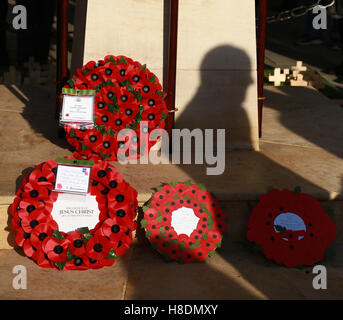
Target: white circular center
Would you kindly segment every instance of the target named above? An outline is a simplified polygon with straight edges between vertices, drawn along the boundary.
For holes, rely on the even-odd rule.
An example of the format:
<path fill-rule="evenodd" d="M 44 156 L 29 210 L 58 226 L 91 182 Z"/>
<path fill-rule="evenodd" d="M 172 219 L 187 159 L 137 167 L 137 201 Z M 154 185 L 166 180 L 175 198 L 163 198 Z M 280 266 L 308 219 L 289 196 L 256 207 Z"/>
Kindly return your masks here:
<path fill-rule="evenodd" d="M 53 208 L 51 214 L 53 218 L 56 222 L 58 224 L 59 230 L 67 233 L 83 227 L 88 227 L 91 231 L 99 221 L 99 215 L 100 211 L 96 200 L 96 196 L 88 194 L 86 195 L 71 194 L 65 193 L 59 193 L 56 202 L 54 202 Z"/>
<path fill-rule="evenodd" d="M 182 207 L 172 212 L 171 217 L 171 225 L 174 229 L 175 231 L 178 235 L 183 234 L 187 234 L 185 235 L 190 236 L 192 232 L 196 229 L 198 222 L 200 219 L 195 214 L 192 208 Z"/>
<path fill-rule="evenodd" d="M 304 221 L 296 214 L 289 212 L 280 214 L 275 218 L 274 223 L 274 228 L 276 232 L 280 232 L 280 227 L 285 229 L 283 230 L 299 231 L 303 230 L 306 231 L 306 227 Z M 299 235 L 298 240 L 300 240 L 304 237 Z M 286 238 L 282 238 L 287 241 L 289 240 Z"/>

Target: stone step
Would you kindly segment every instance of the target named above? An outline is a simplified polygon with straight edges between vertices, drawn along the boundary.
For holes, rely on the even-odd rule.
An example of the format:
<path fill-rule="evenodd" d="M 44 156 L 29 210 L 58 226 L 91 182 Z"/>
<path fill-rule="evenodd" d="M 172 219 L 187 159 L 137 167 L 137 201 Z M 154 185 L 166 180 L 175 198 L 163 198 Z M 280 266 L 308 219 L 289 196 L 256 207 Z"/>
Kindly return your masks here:
<path fill-rule="evenodd" d="M 207 259 L 205 263 L 197 263 L 186 265 L 181 265 L 177 263 L 167 263 L 150 246 L 134 244 L 131 248 L 110 267 L 106 267 L 98 270 L 57 272 L 56 270 L 39 268 L 33 261 L 14 250 L 0 250 L 0 299 L 36 299 L 40 300 L 49 299 L 56 300 L 79 299 L 124 299 L 133 300 L 149 299 L 153 300 L 164 299 L 227 299 L 342 299 L 343 255 L 342 245 L 336 245 L 335 250 L 338 254 L 327 258 L 321 262 L 327 269 L 327 290 L 315 290 L 312 285 L 314 275 L 311 267 L 289 269 L 278 265 L 266 259 L 262 254 L 254 252 L 243 243 L 224 243 L 215 256 Z M 27 273 L 27 290 L 15 290 L 11 284 L 15 275 L 12 269 L 17 265 L 25 266 Z"/>

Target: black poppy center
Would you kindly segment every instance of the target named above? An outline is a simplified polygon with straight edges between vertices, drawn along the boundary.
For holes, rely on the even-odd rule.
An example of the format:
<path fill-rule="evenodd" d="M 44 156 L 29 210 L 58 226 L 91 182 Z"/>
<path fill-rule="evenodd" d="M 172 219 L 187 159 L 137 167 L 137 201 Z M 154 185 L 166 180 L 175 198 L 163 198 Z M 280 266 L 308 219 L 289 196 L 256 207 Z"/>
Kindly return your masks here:
<path fill-rule="evenodd" d="M 105 105 L 103 102 L 98 102 L 97 106 L 99 110 L 100 109 L 103 109 Z"/>
<path fill-rule="evenodd" d="M 132 115 L 133 111 L 130 109 L 126 109 L 125 112 L 125 114 L 129 116 Z"/>
<path fill-rule="evenodd" d="M 102 178 L 106 176 L 106 171 L 104 170 L 99 170 L 97 174 L 98 176 L 98 177 Z"/>
<path fill-rule="evenodd" d="M 73 244 L 75 248 L 79 248 L 82 247 L 83 243 L 81 239 L 78 239 L 74 240 Z"/>
<path fill-rule="evenodd" d="M 43 232 L 44 233 L 40 233 L 38 237 L 40 241 L 42 241 L 47 237 L 47 233 Z"/>
<path fill-rule="evenodd" d="M 128 96 L 126 95 L 122 95 L 120 98 L 122 102 L 126 102 L 128 100 Z"/>
<path fill-rule="evenodd" d="M 94 81 L 98 80 L 99 76 L 96 74 L 94 72 L 91 76 L 91 79 Z"/>
<path fill-rule="evenodd" d="M 36 220 L 32 220 L 30 223 L 30 227 L 33 228 L 34 228 L 40 223 Z"/>
<path fill-rule="evenodd" d="M 116 119 L 115 121 L 115 125 L 120 126 L 122 124 L 122 120 L 120 119 Z"/>
<path fill-rule="evenodd" d="M 144 93 L 148 93 L 150 91 L 150 87 L 146 85 L 144 86 L 143 87 L 143 91 Z"/>
<path fill-rule="evenodd" d="M 47 178 L 43 176 L 39 178 L 38 181 L 39 182 L 47 182 Z"/>
<path fill-rule="evenodd" d="M 91 142 L 95 142 L 97 139 L 97 137 L 95 135 L 91 135 L 89 138 L 89 139 Z"/>
<path fill-rule="evenodd" d="M 36 209 L 37 208 L 33 205 L 29 205 L 29 207 L 28 205 L 26 209 L 28 213 L 30 213 Z"/>
<path fill-rule="evenodd" d="M 112 69 L 108 68 L 105 69 L 105 74 L 109 76 L 110 75 L 112 74 Z"/>
<path fill-rule="evenodd" d="M 96 243 L 93 247 L 94 251 L 99 252 L 101 252 L 103 247 L 102 244 L 98 243 Z"/>
<path fill-rule="evenodd" d="M 57 254 L 61 254 L 63 251 L 63 247 L 60 245 L 58 245 L 54 247 L 53 251 Z"/>
<path fill-rule="evenodd" d="M 125 211 L 122 209 L 120 209 L 116 211 L 117 216 L 120 217 L 124 217 L 125 215 Z"/>
<path fill-rule="evenodd" d="M 109 182 L 109 186 L 112 188 L 116 188 L 118 184 L 117 185 L 117 181 L 113 180 Z"/>
<path fill-rule="evenodd" d="M 110 147 L 110 142 L 106 141 L 103 143 L 103 147 L 107 149 L 108 148 Z"/>
<path fill-rule="evenodd" d="M 116 201 L 119 202 L 123 202 L 124 200 L 124 196 L 122 194 L 118 194 L 116 197 Z"/>
<path fill-rule="evenodd" d="M 108 120 L 108 116 L 107 115 L 103 115 L 101 118 L 102 122 L 107 122 Z"/>
<path fill-rule="evenodd" d="M 134 75 L 136 76 L 133 76 L 132 80 L 137 83 L 138 81 L 139 83 L 140 77 L 138 75 Z"/>
<path fill-rule="evenodd" d="M 155 105 L 155 101 L 153 99 L 149 99 L 148 102 L 149 107 L 150 106 L 154 106 Z"/>
<path fill-rule="evenodd" d="M 125 69 L 121 69 L 120 72 L 120 76 L 123 76 L 121 77 L 125 76 L 126 70 Z"/>
<path fill-rule="evenodd" d="M 38 196 L 38 191 L 36 190 L 31 190 L 30 192 L 30 196 L 34 198 Z"/>
<path fill-rule="evenodd" d="M 80 266 L 82 264 L 83 260 L 80 258 L 78 257 L 74 259 L 74 265 L 76 266 Z"/>
<path fill-rule="evenodd" d="M 111 230 L 113 233 L 117 233 L 121 230 L 120 229 L 119 225 L 115 225 L 117 224 L 113 225 L 112 225 Z"/>
<path fill-rule="evenodd" d="M 113 92 L 108 92 L 107 95 L 108 98 L 111 99 L 113 98 L 114 94 Z"/>
<path fill-rule="evenodd" d="M 155 115 L 153 114 L 149 114 L 148 117 L 149 120 L 154 120 L 155 119 Z"/>

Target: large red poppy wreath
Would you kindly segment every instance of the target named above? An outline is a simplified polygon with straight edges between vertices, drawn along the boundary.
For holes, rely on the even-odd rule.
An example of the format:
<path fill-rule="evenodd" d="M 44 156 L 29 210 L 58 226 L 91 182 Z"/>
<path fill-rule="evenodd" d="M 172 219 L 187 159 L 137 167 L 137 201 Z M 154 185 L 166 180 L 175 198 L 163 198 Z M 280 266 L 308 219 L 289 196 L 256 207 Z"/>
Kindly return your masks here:
<path fill-rule="evenodd" d="M 147 135 L 153 130 L 159 128 L 163 129 L 168 112 L 165 101 L 165 95 L 157 77 L 143 65 L 125 56 L 115 56 L 109 55 L 97 62 L 91 61 L 78 70 L 65 87 L 83 90 L 87 89 L 96 91 L 94 110 L 94 129 L 89 129 L 81 125 L 76 128 L 68 125 L 64 126 L 68 142 L 75 147 L 74 157 L 79 159 L 83 158 L 94 160 L 100 159 L 114 161 L 125 159 L 138 158 L 149 151 L 156 141 L 145 141 L 141 143 L 141 134 Z M 126 134 L 124 129 L 132 129 L 131 134 Z M 143 120 L 147 124 L 141 128 L 140 124 Z M 117 133 L 121 130 L 121 136 Z"/>
<path fill-rule="evenodd" d="M 53 191 L 53 187 L 56 177 L 57 164 L 55 160 L 50 160 L 36 166 L 32 173 L 26 176 L 17 192 L 13 203 L 10 207 L 10 212 L 13 217 L 11 223 L 11 228 L 16 231 L 16 243 L 23 248 L 25 254 L 37 262 L 39 266 L 46 268 L 53 268 L 61 270 L 79 270 L 94 269 L 112 265 L 118 257 L 124 254 L 132 241 L 132 233 L 136 228 L 135 220 L 137 205 L 137 192 L 123 178 L 114 167 L 104 161 L 96 161 L 91 170 L 89 194 L 95 195 L 100 212 L 99 221 L 94 228 L 90 230 L 81 225 L 79 229 L 67 233 L 59 231 L 58 225 L 51 214 L 55 202 L 59 196 L 58 192 Z"/>
<path fill-rule="evenodd" d="M 260 196 L 258 205 L 253 210 L 248 225 L 248 229 L 247 236 L 248 240 L 253 241 L 260 245 L 265 255 L 268 259 L 272 259 L 277 263 L 289 267 L 293 267 L 299 265 L 305 265 L 309 266 L 323 259 L 325 250 L 329 247 L 330 243 L 335 239 L 337 227 L 332 221 L 321 205 L 313 196 L 299 192 L 296 193 L 287 189 L 283 190 L 273 190 L 272 192 Z"/>
<path fill-rule="evenodd" d="M 204 261 L 207 257 L 215 254 L 216 248 L 221 246 L 223 234 L 227 228 L 225 212 L 220 206 L 218 201 L 201 185 L 192 184 L 190 181 L 183 183 L 173 183 L 157 188 L 158 191 L 154 193 L 148 205 L 143 207 L 144 217 L 140 223 L 145 230 L 146 235 L 153 247 L 169 261 L 174 260 L 180 263 L 187 263 L 199 261 Z"/>

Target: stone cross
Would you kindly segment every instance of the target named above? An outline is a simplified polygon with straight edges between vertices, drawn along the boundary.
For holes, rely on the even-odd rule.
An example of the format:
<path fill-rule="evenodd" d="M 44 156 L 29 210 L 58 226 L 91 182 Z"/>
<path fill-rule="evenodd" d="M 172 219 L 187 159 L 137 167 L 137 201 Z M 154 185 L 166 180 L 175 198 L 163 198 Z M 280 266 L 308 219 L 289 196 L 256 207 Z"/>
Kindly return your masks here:
<path fill-rule="evenodd" d="M 296 66 L 292 66 L 291 69 L 292 71 L 296 71 L 296 72 L 300 73 L 307 70 L 307 67 L 302 65 L 304 63 L 301 61 L 297 61 Z"/>
<path fill-rule="evenodd" d="M 303 75 L 295 71 L 293 71 L 293 79 L 290 80 L 291 87 L 292 86 L 308 86 L 308 82 L 303 80 Z"/>
<path fill-rule="evenodd" d="M 274 71 L 274 75 L 269 75 L 269 80 L 270 82 L 274 82 L 274 86 L 280 86 L 281 84 L 281 82 L 285 82 L 286 80 L 286 75 L 290 74 L 289 73 L 289 69 L 284 69 L 283 73 L 281 73 L 281 69 L 279 68 L 275 68 Z"/>

